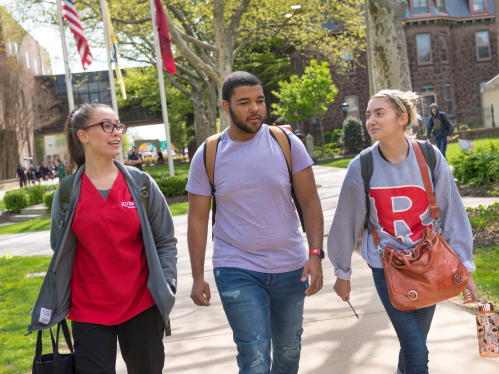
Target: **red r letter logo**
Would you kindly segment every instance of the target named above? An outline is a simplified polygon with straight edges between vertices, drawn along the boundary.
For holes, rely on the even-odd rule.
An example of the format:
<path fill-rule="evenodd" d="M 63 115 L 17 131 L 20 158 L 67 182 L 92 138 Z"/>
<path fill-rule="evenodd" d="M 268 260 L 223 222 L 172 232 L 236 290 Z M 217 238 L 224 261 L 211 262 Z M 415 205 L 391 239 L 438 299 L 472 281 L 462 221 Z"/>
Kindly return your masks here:
<path fill-rule="evenodd" d="M 403 186 L 405 187 L 383 188 L 372 188 L 370 191 L 370 196 L 374 201 L 377 213 L 378 221 L 383 231 L 398 239 L 403 242 L 403 235 L 397 232 L 397 223 L 403 223 L 409 231 L 408 238 L 414 243 L 421 239 L 424 228 L 432 225 L 423 225 L 423 215 L 428 209 L 427 195 L 424 189 L 418 186 Z"/>

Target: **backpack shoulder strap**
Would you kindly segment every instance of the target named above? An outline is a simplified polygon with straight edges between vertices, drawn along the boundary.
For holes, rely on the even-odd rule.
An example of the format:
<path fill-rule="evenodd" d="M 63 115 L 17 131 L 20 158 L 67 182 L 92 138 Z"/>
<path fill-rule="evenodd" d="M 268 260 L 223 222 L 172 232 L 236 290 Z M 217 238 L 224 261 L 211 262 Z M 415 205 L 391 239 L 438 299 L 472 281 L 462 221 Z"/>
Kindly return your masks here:
<path fill-rule="evenodd" d="M 205 168 L 211 185 L 213 190 L 214 187 L 214 175 L 216 156 L 217 151 L 219 143 L 221 139 L 221 134 L 215 134 L 207 139 L 204 144 L 204 158 Z"/>
<path fill-rule="evenodd" d="M 372 226 L 370 219 L 370 199 L 369 195 L 370 191 L 370 180 L 372 176 L 373 172 L 373 161 L 372 148 L 370 147 L 363 150 L 360 154 L 361 170 L 361 174 L 364 182 L 365 198 L 366 209 L 365 224 L 369 234 L 371 234 Z"/>
<path fill-rule="evenodd" d="M 145 210 L 147 218 L 148 216 L 148 189 L 147 180 L 146 182 L 142 188 L 141 191 L 141 200 Z"/>
<path fill-rule="evenodd" d="M 209 179 L 212 191 L 212 228 L 215 224 L 216 208 L 216 203 L 215 194 L 216 190 L 214 182 L 214 174 L 216 157 L 218 146 L 220 142 L 221 138 L 221 133 L 210 136 L 204 143 L 204 147 L 203 151 L 205 168 Z M 213 240 L 213 233 L 212 238 Z"/>
<path fill-rule="evenodd" d="M 72 174 L 63 178 L 60 184 L 59 189 L 59 201 L 64 214 L 65 216 L 69 207 L 72 194 L 73 190 L 74 182 L 76 174 Z"/>
<path fill-rule="evenodd" d="M 433 184 L 433 186 L 435 182 L 435 178 L 436 158 L 435 151 L 432 145 L 426 141 L 418 140 L 416 140 L 418 143 L 423 153 L 423 155 L 427 165 L 429 166 L 431 172 L 431 176 Z"/>
<path fill-rule="evenodd" d="M 291 179 L 292 173 L 292 169 L 291 146 L 291 142 L 287 133 L 281 128 L 274 126 L 268 126 L 271 135 L 278 143 L 283 153 L 286 160 L 290 177 Z"/>
<path fill-rule="evenodd" d="M 287 132 L 283 129 L 279 127 L 275 126 L 268 126 L 270 135 L 276 140 L 280 147 L 286 160 L 291 186 L 291 195 L 295 205 L 299 218 L 302 228 L 303 232 L 306 232 L 305 227 L 303 213 L 300 205 L 295 193 L 293 184 L 292 179 L 292 166 L 291 145 L 291 141 Z"/>

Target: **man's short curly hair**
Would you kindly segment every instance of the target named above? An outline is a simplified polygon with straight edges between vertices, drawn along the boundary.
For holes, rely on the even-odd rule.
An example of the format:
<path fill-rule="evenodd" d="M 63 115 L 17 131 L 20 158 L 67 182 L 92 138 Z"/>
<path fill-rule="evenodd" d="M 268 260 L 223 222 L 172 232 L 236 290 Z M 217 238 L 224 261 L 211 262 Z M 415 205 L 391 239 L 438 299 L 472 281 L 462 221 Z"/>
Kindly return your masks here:
<path fill-rule="evenodd" d="M 259 79 L 255 76 L 247 72 L 237 71 L 230 74 L 224 81 L 222 88 L 222 99 L 229 102 L 232 95 L 235 89 L 236 88 L 242 86 L 256 86 L 258 85 L 263 88 L 262 84 Z"/>

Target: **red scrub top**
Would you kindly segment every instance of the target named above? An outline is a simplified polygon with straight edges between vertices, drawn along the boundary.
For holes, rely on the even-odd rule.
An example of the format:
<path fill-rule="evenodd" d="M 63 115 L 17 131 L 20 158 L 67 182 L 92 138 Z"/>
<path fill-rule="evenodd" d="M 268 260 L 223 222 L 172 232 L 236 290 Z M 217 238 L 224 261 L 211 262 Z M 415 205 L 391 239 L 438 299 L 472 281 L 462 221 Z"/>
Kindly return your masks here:
<path fill-rule="evenodd" d="M 72 296 L 72 304 L 68 318 L 74 321 L 106 325 L 116 325 L 124 322 L 156 304 L 147 286 L 149 271 L 138 213 L 123 175 L 120 171 L 106 201 L 85 174 L 82 174 L 80 194 L 73 222 L 71 227 L 77 239 L 77 246 L 70 285 Z"/>

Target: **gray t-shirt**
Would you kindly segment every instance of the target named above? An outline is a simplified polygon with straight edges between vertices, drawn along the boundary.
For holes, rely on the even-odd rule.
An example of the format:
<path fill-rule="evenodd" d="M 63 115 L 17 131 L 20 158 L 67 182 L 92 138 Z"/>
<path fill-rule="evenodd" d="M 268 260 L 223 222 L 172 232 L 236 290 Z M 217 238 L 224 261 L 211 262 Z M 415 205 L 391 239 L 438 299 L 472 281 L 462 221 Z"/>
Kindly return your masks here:
<path fill-rule="evenodd" d="M 217 209 L 214 230 L 214 244 L 213 267 L 235 267 L 265 273 L 282 273 L 296 270 L 304 266 L 307 259 L 305 246 L 299 229 L 300 225 L 291 196 L 291 186 L 286 161 L 279 145 L 271 136 L 267 125 L 263 125 L 259 132 L 251 140 L 244 142 L 233 142 L 225 130 L 222 134 L 216 157 L 214 178 Z M 202 145 L 193 158 L 186 190 L 191 193 L 211 197 L 211 188 L 204 164 L 204 145 Z M 301 141 L 288 131 L 291 142 L 292 164 L 292 175 L 314 164 Z"/>
<path fill-rule="evenodd" d="M 106 189 L 108 190 L 98 190 L 98 191 L 101 195 L 103 198 L 103 199 L 107 201 L 107 199 L 111 189 Z"/>
<path fill-rule="evenodd" d="M 399 250 L 407 249 L 411 252 L 421 239 L 425 227 L 432 224 L 429 214 L 429 207 L 421 173 L 412 144 L 406 159 L 398 163 L 391 163 L 383 159 L 379 152 L 378 143 L 374 143 L 372 152 L 373 158 L 373 173 L 370 183 L 370 218 L 379 235 L 382 246 L 389 245 Z M 361 174 L 360 158 L 358 156 L 350 162 L 342 188 L 332 225 L 328 237 L 328 255 L 335 268 L 334 275 L 342 279 L 351 279 L 351 257 L 359 237 L 359 233 L 363 225 L 366 213 L 364 184 Z M 436 158 L 434 193 L 440 212 L 440 224 L 445 239 L 469 271 L 473 272 L 475 268 L 472 258 L 473 238 L 470 224 L 451 171 L 445 159 L 438 149 L 434 147 Z M 374 245 L 372 236 L 366 230 L 363 234 L 361 250 L 362 257 L 373 267 L 382 269 L 382 262 Z M 431 170 L 427 167 L 429 175 Z"/>

